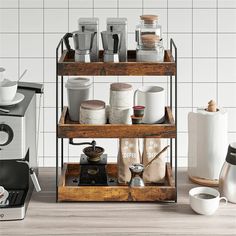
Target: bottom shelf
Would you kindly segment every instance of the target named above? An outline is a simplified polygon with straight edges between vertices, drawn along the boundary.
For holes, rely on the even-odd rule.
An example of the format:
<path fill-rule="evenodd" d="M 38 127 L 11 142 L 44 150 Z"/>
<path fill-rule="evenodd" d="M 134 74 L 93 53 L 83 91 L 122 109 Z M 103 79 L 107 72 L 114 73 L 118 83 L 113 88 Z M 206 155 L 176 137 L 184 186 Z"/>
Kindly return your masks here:
<path fill-rule="evenodd" d="M 169 163 L 166 164 L 166 173 L 165 180 L 160 184 L 151 184 L 147 186 L 143 187 L 139 187 L 131 188 L 127 185 L 120 185 L 115 181 L 107 186 L 80 186 L 73 180 L 79 176 L 80 166 L 78 163 L 65 163 L 61 176 L 60 182 L 58 188 L 58 202 L 69 202 L 73 201 L 78 202 L 82 201 L 87 202 L 107 201 L 134 202 L 145 202 L 168 201 L 176 201 L 176 190 L 172 173 L 172 170 Z M 107 167 L 108 178 L 117 179 L 117 164 L 108 164 Z"/>

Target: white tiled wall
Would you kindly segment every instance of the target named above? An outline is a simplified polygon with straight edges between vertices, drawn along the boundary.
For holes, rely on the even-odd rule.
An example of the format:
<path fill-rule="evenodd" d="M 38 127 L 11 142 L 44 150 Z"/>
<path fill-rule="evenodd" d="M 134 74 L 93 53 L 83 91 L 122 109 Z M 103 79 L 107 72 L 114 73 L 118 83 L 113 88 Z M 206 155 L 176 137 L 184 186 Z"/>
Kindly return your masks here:
<path fill-rule="evenodd" d="M 227 107 L 229 114 L 229 141 L 236 141 L 236 4 L 236 0 L 0 0 L 0 66 L 6 67 L 8 77 L 14 79 L 27 68 L 28 72 L 24 79 L 26 81 L 43 82 L 45 86 L 41 124 L 39 149 L 40 165 L 45 166 L 55 166 L 55 160 L 55 48 L 63 34 L 77 29 L 77 18 L 82 17 L 100 17 L 100 30 L 104 30 L 106 17 L 128 17 L 128 39 L 129 49 L 135 49 L 134 30 L 140 15 L 144 13 L 159 15 L 163 30 L 163 35 L 165 46 L 169 45 L 168 40 L 172 37 L 178 46 L 178 72 L 179 124 L 178 129 L 179 145 L 179 165 L 186 165 L 187 145 L 187 114 L 198 106 L 205 106 L 208 100 L 213 98 L 222 106 Z M 133 83 L 134 88 L 147 84 L 156 82 L 156 77 L 113 77 L 109 78 L 99 77 L 94 80 L 94 88 L 93 93 L 94 97 L 108 101 L 109 93 L 109 83 L 116 81 Z M 110 156 L 117 156 L 117 140 L 108 140 L 100 139 L 97 144 L 104 146 Z M 65 160 L 77 161 L 82 148 L 71 147 L 65 142 Z M 158 83 L 166 88 L 166 77 L 160 77 Z"/>

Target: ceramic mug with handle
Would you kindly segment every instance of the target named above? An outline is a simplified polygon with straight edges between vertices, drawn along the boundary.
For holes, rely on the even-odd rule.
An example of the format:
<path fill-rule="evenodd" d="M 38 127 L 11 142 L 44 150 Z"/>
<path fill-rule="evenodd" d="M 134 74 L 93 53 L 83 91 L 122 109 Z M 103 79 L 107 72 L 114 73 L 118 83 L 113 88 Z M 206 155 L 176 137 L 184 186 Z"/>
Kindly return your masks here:
<path fill-rule="evenodd" d="M 227 199 L 224 197 L 220 197 L 220 194 L 216 189 L 208 187 L 195 187 L 197 188 L 193 188 L 189 191 L 189 195 L 190 205 L 191 207 L 196 213 L 204 215 L 211 215 L 215 213 L 219 206 L 220 201 L 223 200 L 225 201 L 225 204 L 227 204 Z"/>
<path fill-rule="evenodd" d="M 145 106 L 144 116 L 143 119 L 143 123 L 161 123 L 164 121 L 165 115 L 165 93 L 164 88 L 157 86 L 144 86 L 144 87 L 137 89 L 134 94 L 134 106 L 138 105 L 143 106 Z"/>

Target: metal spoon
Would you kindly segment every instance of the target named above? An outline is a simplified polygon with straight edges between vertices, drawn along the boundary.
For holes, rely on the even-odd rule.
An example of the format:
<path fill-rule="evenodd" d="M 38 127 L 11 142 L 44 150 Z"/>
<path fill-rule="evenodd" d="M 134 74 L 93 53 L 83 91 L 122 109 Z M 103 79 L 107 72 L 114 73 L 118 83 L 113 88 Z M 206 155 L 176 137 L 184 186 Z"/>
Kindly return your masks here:
<path fill-rule="evenodd" d="M 17 82 L 19 82 L 23 77 L 26 73 L 27 71 L 27 69 L 24 70 L 24 71 L 18 79 Z"/>

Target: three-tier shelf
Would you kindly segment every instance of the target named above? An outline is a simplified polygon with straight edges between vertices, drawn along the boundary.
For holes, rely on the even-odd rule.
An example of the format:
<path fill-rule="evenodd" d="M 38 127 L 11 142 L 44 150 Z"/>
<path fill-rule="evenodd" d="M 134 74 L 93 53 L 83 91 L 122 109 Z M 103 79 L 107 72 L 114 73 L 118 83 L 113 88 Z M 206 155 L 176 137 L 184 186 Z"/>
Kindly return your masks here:
<path fill-rule="evenodd" d="M 101 201 L 142 202 L 177 201 L 177 49 L 174 41 L 170 38 L 170 50 L 165 50 L 164 62 L 153 63 L 147 62 L 136 62 L 136 51 L 128 51 L 128 62 L 106 63 L 102 61 L 103 55 L 103 51 L 99 51 L 99 62 L 83 63 L 74 61 L 74 51 L 70 51 L 64 50 L 64 44 L 62 38 L 56 49 L 56 148 L 56 200 L 60 202 L 65 201 Z M 108 81 L 110 76 L 157 76 L 157 81 L 159 76 L 166 76 L 169 89 L 169 93 L 168 106 L 165 107 L 165 121 L 161 124 L 142 124 L 138 125 L 116 124 L 94 125 L 81 124 L 71 121 L 68 114 L 68 109 L 64 104 L 64 84 L 65 76 L 108 76 Z M 106 186 L 80 186 L 73 181 L 80 173 L 79 163 L 64 163 L 64 154 L 63 145 L 64 139 L 72 139 L 74 138 L 156 138 L 166 138 L 170 140 L 170 153 L 168 162 L 166 164 L 166 174 L 164 182 L 157 184 L 149 184 L 144 187 L 130 187 L 127 185 L 122 185 L 114 181 Z M 107 168 L 108 176 L 117 179 L 117 163 L 108 163 Z M 59 88 L 61 91 L 61 97 L 59 102 Z M 61 171 L 59 168 L 59 161 L 61 161 Z M 59 120 L 59 111 L 62 113 Z M 78 153 L 78 162 L 80 158 Z"/>

